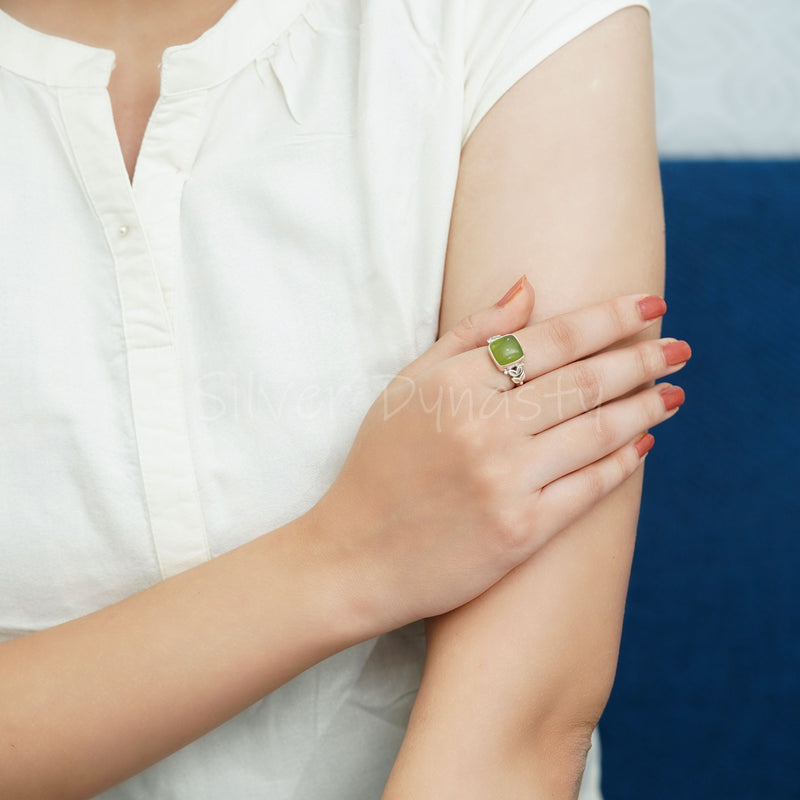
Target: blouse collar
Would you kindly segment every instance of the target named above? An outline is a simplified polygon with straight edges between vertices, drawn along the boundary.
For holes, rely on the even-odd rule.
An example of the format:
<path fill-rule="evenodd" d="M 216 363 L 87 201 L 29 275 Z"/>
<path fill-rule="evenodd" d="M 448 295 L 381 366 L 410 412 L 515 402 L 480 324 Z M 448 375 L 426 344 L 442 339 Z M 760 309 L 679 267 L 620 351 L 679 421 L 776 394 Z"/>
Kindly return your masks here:
<path fill-rule="evenodd" d="M 222 83 L 241 69 L 272 44 L 302 12 L 310 0 L 282 0 L 278 2 L 263 0 L 237 0 L 218 22 L 193 42 L 167 48 L 163 53 L 161 67 L 161 94 L 172 95 L 207 88 Z M 56 87 L 106 87 L 115 63 L 115 52 L 43 33 L 24 25 L 0 9 L 0 66 L 34 81 Z"/>

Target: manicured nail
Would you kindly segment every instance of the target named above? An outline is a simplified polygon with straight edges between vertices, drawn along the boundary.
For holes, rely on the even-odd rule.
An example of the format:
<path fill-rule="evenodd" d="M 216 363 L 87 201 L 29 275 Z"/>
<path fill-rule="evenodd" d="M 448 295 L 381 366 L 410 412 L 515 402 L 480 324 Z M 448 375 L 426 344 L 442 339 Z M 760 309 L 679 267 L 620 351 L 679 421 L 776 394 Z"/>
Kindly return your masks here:
<path fill-rule="evenodd" d="M 634 444 L 634 445 L 640 458 L 643 458 L 652 448 L 655 442 L 654 436 L 649 433 L 644 433 Z"/>
<path fill-rule="evenodd" d="M 684 363 L 691 358 L 692 352 L 690 347 L 686 341 L 677 341 L 663 345 L 663 351 L 666 363 L 669 367 Z"/>
<path fill-rule="evenodd" d="M 648 296 L 639 301 L 638 306 L 641 317 L 645 321 L 650 321 L 658 318 L 662 316 L 666 313 L 667 307 L 666 302 L 659 296 Z"/>
<path fill-rule="evenodd" d="M 665 408 L 666 411 L 671 411 L 683 405 L 685 401 L 685 391 L 679 387 L 671 387 L 662 390 L 661 393 Z"/>
<path fill-rule="evenodd" d="M 523 275 L 508 291 L 497 303 L 497 306 L 501 308 L 507 305 L 522 291 L 526 278 L 527 277 Z"/>

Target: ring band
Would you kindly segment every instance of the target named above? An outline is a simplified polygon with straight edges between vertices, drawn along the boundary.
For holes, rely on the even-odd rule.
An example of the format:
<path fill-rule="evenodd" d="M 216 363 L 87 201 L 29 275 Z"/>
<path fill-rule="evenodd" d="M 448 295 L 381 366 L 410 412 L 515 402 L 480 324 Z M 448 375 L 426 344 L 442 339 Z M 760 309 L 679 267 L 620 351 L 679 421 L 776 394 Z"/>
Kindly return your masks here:
<path fill-rule="evenodd" d="M 488 341 L 488 350 L 493 362 L 499 370 L 510 377 L 514 385 L 518 386 L 522 385 L 525 379 L 524 358 L 524 352 L 518 338 L 513 334 L 493 336 Z"/>

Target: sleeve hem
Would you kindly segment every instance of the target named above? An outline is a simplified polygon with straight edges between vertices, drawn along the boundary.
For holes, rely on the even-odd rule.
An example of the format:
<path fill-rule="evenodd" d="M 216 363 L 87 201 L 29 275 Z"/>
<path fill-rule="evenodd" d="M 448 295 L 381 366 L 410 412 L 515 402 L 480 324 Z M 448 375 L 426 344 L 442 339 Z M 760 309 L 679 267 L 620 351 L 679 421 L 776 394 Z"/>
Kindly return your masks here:
<path fill-rule="evenodd" d="M 481 88 L 479 101 L 473 106 L 471 115 L 463 121 L 462 148 L 483 118 L 502 96 L 526 74 L 566 44 L 576 38 L 582 33 L 623 8 L 640 6 L 649 11 L 649 0 L 595 0 L 585 4 L 539 36 L 522 55 L 506 65 L 502 64 L 504 56 L 501 54 L 492 72 Z"/>

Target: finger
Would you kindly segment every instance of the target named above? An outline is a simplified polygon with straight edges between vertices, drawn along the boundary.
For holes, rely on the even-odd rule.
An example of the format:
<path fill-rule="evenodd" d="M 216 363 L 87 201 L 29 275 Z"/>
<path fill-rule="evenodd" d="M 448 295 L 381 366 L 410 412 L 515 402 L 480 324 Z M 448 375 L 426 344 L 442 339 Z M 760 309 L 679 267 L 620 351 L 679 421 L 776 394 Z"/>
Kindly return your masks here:
<path fill-rule="evenodd" d="M 666 384 L 659 384 L 629 397 L 613 401 L 596 409 L 564 422 L 532 438 L 531 446 L 535 448 L 535 458 L 531 459 L 531 486 L 544 486 L 561 477 L 597 461 L 618 449 L 640 432 L 661 423 L 675 414 L 686 398 L 682 389 Z"/>
<path fill-rule="evenodd" d="M 536 498 L 536 518 L 543 521 L 543 527 L 535 532 L 536 543 L 541 544 L 595 506 L 597 502 L 621 485 L 636 471 L 654 444 L 654 437 L 647 433 L 627 443 L 612 453 L 593 463 L 554 481 L 543 488 Z"/>
<path fill-rule="evenodd" d="M 593 354 L 611 345 L 633 336 L 649 327 L 666 312 L 666 304 L 661 297 L 638 294 L 625 296 L 557 316 L 517 331 L 515 335 L 523 348 L 526 380 L 530 380 L 565 365 Z M 512 381 L 495 367 L 491 380 L 494 387 L 501 391 L 513 389 Z M 487 363 L 492 366 L 491 357 L 486 353 Z M 501 329 L 495 331 L 494 335 L 505 332 Z"/>
<path fill-rule="evenodd" d="M 405 369 L 402 374 L 408 377 L 416 377 L 442 361 L 470 350 L 485 346 L 488 338 L 500 331 L 516 330 L 528 323 L 534 304 L 534 289 L 523 275 L 509 290 L 504 297 L 492 306 L 462 319 L 453 329 L 443 334 L 434 345 Z"/>
<path fill-rule="evenodd" d="M 686 342 L 669 339 L 642 341 L 628 347 L 609 351 L 555 370 L 529 382 L 518 390 L 508 394 L 512 415 L 521 421 L 528 433 L 540 433 L 560 423 L 598 407 L 657 379 L 673 374 L 683 368 L 691 356 L 691 349 Z"/>

